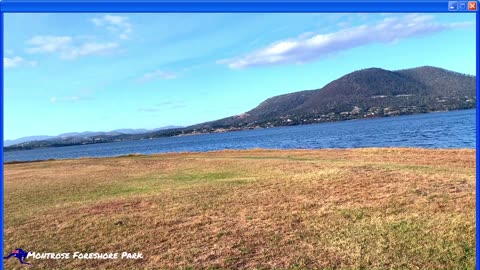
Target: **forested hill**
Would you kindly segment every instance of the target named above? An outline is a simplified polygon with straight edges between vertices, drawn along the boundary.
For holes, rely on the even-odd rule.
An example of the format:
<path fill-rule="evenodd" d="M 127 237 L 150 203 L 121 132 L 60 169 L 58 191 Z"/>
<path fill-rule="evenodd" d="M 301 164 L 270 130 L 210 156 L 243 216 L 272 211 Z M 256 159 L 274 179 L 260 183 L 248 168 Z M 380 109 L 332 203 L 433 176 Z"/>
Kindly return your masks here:
<path fill-rule="evenodd" d="M 331 82 L 322 88 L 314 90 L 302 91 L 273 97 L 266 100 L 255 108 L 243 114 L 193 126 L 197 129 L 208 128 L 223 128 L 257 126 L 263 127 L 304 124 L 372 117 L 378 117 L 452 110 L 475 108 L 476 95 L 475 90 L 475 76 L 462 74 L 435 67 L 425 66 L 405 70 L 391 71 L 378 68 L 370 68 L 353 72 Z"/>

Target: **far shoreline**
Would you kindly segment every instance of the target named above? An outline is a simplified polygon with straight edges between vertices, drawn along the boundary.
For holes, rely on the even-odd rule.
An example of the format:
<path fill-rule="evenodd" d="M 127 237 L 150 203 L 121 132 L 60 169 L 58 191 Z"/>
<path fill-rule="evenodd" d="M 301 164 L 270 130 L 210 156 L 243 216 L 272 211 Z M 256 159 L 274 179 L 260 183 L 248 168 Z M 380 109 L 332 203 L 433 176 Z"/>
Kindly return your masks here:
<path fill-rule="evenodd" d="M 216 130 L 205 132 L 195 132 L 185 133 L 174 135 L 135 139 L 118 140 L 108 141 L 102 141 L 91 143 L 83 143 L 63 145 L 57 145 L 42 147 L 35 147 L 28 149 L 20 148 L 22 149 L 10 149 L 13 145 L 3 147 L 3 152 L 9 152 L 26 151 L 40 149 L 61 148 L 65 147 L 78 146 L 83 146 L 101 144 L 118 143 L 134 141 L 151 140 L 166 138 L 173 138 L 191 136 L 215 134 L 224 133 L 229 133 L 247 131 L 268 129 L 277 128 L 284 128 L 302 126 L 320 125 L 325 124 L 340 123 L 358 121 L 365 121 L 382 119 L 389 118 L 394 118 L 414 116 L 442 113 L 457 112 L 471 110 L 476 110 L 476 108 L 465 108 L 467 109 L 449 110 L 440 111 L 422 112 L 409 114 L 405 114 L 388 116 L 377 116 L 362 118 L 347 119 L 341 120 L 328 121 L 316 123 L 311 123 L 303 124 L 303 123 L 292 125 L 284 125 L 268 127 L 263 127 L 259 126 L 244 128 L 238 128 L 230 129 L 220 128 Z M 174 129 L 170 131 L 176 131 Z"/>

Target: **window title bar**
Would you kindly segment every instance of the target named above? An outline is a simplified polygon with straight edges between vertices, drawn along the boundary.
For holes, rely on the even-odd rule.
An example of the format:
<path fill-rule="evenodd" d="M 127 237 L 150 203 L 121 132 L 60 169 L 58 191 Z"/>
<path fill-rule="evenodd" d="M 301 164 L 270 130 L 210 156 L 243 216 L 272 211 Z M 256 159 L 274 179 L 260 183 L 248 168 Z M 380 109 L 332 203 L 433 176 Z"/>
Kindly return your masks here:
<path fill-rule="evenodd" d="M 351 1 L 40 1 L 7 1 L 0 2 L 0 10 L 3 12 L 51 12 L 443 12 L 447 13 L 450 12 L 466 13 L 477 12 L 477 1 L 371 1 L 367 2 Z M 472 10 L 473 5 L 475 6 L 475 10 Z"/>

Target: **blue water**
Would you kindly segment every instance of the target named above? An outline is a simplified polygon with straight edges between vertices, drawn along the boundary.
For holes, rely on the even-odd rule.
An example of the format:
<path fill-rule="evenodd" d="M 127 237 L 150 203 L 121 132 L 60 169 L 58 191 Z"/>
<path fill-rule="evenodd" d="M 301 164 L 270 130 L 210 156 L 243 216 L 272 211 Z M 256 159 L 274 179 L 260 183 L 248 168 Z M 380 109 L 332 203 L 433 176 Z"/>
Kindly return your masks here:
<path fill-rule="evenodd" d="M 475 148 L 475 110 L 463 110 L 457 111 L 373 119 L 346 121 L 298 126 L 270 128 L 226 133 L 206 134 L 191 136 L 173 137 L 133 141 L 75 146 L 8 152 L 4 152 L 4 161 L 18 161 L 94 157 L 118 156 L 134 153 L 148 154 L 168 152 L 201 151 L 207 151 L 227 149 L 245 149 L 256 148 L 289 149 L 351 148 L 366 147 L 413 147 L 436 148 Z"/>

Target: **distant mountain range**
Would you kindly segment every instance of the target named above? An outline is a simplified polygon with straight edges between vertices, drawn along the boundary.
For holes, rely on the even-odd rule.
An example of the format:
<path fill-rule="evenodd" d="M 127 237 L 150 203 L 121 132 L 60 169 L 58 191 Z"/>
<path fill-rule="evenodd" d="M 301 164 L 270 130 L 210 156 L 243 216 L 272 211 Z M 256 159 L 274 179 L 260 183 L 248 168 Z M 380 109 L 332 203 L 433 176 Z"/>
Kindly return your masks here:
<path fill-rule="evenodd" d="M 158 130 L 149 131 L 139 130 L 118 130 L 107 133 L 94 134 L 72 133 L 67 136 L 43 139 L 39 137 L 29 142 L 23 142 L 3 148 L 5 151 L 49 147 L 145 139 L 206 133 L 221 132 L 270 127 L 318 123 L 345 120 L 394 116 L 411 114 L 476 108 L 476 77 L 429 66 L 415 68 L 395 71 L 391 71 L 378 68 L 372 68 L 355 71 L 329 83 L 320 89 L 302 91 L 273 97 L 266 100 L 255 108 L 245 113 L 209 122 L 194 125 L 187 127 L 174 127 Z"/>
<path fill-rule="evenodd" d="M 169 129 L 182 128 L 181 126 L 175 126 L 171 125 L 167 126 L 158 128 L 150 130 L 146 129 L 119 129 L 107 132 L 93 132 L 89 131 L 83 132 L 77 132 L 65 133 L 55 136 L 48 136 L 44 135 L 32 136 L 24 137 L 12 140 L 4 140 L 4 146 L 9 146 L 26 142 L 34 141 L 49 140 L 55 139 L 78 138 L 88 138 L 98 136 L 113 136 L 125 134 L 139 134 Z"/>

